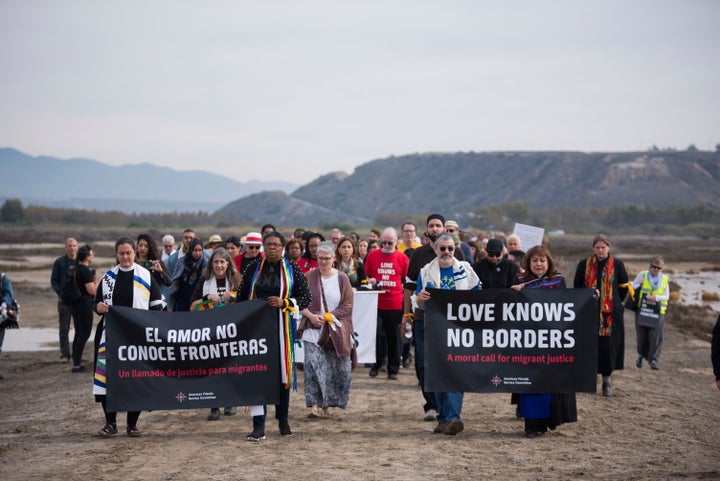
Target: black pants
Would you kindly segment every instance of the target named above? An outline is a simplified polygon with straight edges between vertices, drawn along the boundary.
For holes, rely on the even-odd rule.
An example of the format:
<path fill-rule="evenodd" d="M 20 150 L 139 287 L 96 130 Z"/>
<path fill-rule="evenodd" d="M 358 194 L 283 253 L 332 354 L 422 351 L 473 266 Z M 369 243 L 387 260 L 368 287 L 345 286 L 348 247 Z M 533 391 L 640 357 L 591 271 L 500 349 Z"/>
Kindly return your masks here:
<path fill-rule="evenodd" d="M 279 403 L 275 405 L 275 416 L 278 421 L 287 421 L 289 416 L 289 411 L 290 389 L 284 387 L 282 383 L 279 386 L 279 397 L 280 395 Z M 267 416 L 267 410 L 266 406 L 263 406 L 265 414 L 257 416 L 253 416 L 253 430 L 257 429 L 264 430 Z"/>
<path fill-rule="evenodd" d="M 83 353 L 92 331 L 93 313 L 93 301 L 91 297 L 86 297 L 78 304 L 71 307 L 73 321 L 75 333 L 72 345 L 72 355 L 74 367 L 81 365 L 82 357 Z"/>
<path fill-rule="evenodd" d="M 104 414 L 106 419 L 106 423 L 115 424 L 117 423 L 117 412 L 107 412 L 107 396 L 103 395 L 96 395 L 96 400 L 99 400 L 101 402 Z M 135 412 L 127 412 L 127 427 L 136 427 L 141 411 Z"/>
<path fill-rule="evenodd" d="M 402 343 L 400 335 L 400 325 L 402 320 L 403 310 L 377 310 L 377 329 L 378 333 L 376 343 L 376 362 L 372 369 L 379 369 L 381 363 L 383 358 L 387 356 L 388 362 L 388 374 L 398 374 L 400 368 L 400 364 L 402 348 Z M 387 342 L 385 346 L 381 334 L 383 333 Z"/>

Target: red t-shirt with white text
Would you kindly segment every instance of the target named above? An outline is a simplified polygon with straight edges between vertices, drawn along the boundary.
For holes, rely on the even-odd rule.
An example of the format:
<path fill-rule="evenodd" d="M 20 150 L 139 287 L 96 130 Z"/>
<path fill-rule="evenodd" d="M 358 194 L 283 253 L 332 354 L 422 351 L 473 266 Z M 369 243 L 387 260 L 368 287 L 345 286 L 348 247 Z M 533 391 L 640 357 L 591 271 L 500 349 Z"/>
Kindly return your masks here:
<path fill-rule="evenodd" d="M 409 261 L 407 256 L 403 253 L 396 250 L 390 254 L 386 254 L 380 249 L 376 249 L 367 254 L 364 265 L 367 276 L 377 279 L 385 292 L 379 295 L 378 302 L 378 309 L 385 310 L 403 310 L 403 285 L 408 269 Z"/>

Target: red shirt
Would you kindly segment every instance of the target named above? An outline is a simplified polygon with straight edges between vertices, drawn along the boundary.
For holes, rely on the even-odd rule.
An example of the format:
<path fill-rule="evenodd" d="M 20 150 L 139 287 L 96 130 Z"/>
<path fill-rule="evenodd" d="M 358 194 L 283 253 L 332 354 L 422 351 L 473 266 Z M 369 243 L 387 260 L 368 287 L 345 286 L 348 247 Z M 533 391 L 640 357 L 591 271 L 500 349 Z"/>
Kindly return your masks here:
<path fill-rule="evenodd" d="M 317 259 L 306 258 L 304 257 L 300 257 L 297 262 L 298 265 L 303 273 L 306 273 L 313 269 L 317 268 Z"/>
<path fill-rule="evenodd" d="M 403 284 L 408 271 L 409 260 L 405 254 L 397 250 L 390 254 L 386 254 L 380 249 L 376 249 L 367 254 L 364 265 L 367 276 L 377 279 L 385 292 L 379 295 L 378 302 L 378 309 L 385 310 L 403 310 Z"/>

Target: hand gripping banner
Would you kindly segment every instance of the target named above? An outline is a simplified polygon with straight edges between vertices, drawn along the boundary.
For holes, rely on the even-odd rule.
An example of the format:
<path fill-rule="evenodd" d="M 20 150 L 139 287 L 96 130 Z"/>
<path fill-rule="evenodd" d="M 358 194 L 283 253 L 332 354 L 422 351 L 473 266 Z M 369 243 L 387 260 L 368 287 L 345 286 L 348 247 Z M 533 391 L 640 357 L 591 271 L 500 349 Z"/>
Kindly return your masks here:
<path fill-rule="evenodd" d="M 425 302 L 425 374 L 426 390 L 433 392 L 513 392 L 518 393 L 595 392 L 597 367 L 598 302 L 591 289 L 525 289 L 518 293 L 510 289 L 491 289 L 476 291 L 459 291 L 431 289 L 431 300 Z"/>
<path fill-rule="evenodd" d="M 269 307 L 266 300 L 253 300 L 215 309 L 193 312 L 168 312 L 139 310 L 126 307 L 113 307 L 105 317 L 107 357 L 106 375 L 109 411 L 165 410 L 270 404 L 278 402 L 280 375 L 277 310 Z"/>

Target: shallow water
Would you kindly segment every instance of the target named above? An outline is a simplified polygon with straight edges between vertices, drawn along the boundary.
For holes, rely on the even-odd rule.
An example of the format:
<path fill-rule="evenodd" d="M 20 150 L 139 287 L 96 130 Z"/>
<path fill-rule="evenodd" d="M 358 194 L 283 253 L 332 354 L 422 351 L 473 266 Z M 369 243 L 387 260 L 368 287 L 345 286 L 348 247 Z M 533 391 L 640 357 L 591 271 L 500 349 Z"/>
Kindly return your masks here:
<path fill-rule="evenodd" d="M 671 280 L 681 286 L 680 293 L 680 303 L 687 305 L 705 305 L 709 306 L 716 311 L 720 311 L 720 301 L 702 301 L 702 293 L 707 292 L 716 294 L 720 294 L 720 272 L 714 271 L 703 271 L 691 274 L 683 273 L 677 273 L 670 276 Z"/>
<path fill-rule="evenodd" d="M 2 348 L 2 352 L 33 351 L 46 351 L 57 350 L 59 353 L 59 332 L 57 328 L 21 328 L 17 329 L 6 330 L 4 342 Z M 74 335 L 72 328 L 69 335 L 71 346 Z M 94 329 L 90 336 L 90 340 L 94 339 Z"/>

